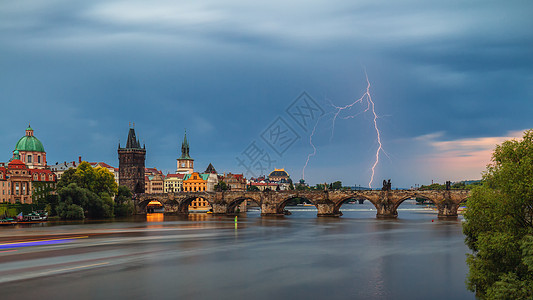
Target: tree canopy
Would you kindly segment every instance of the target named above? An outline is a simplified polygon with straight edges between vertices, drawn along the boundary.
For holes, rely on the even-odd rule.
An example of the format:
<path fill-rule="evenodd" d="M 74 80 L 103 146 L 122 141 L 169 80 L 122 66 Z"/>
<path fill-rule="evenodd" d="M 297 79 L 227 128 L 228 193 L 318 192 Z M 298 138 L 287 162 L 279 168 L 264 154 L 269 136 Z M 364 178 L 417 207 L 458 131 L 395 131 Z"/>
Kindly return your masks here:
<path fill-rule="evenodd" d="M 230 186 L 228 185 L 223 181 L 219 181 L 214 187 L 216 191 L 225 191 L 230 189 Z"/>
<path fill-rule="evenodd" d="M 59 202 L 56 209 L 58 215 L 64 219 L 82 219 L 87 216 L 91 218 L 108 218 L 114 216 L 114 210 L 117 206 L 112 198 L 116 196 L 122 213 L 126 214 L 130 212 L 132 204 L 127 201 L 128 197 L 131 199 L 131 194 L 121 188 L 121 194 L 117 194 L 119 190 L 112 173 L 105 168 L 100 167 L 94 168 L 87 162 L 83 162 L 75 169 L 70 169 L 64 172 L 58 184 L 57 193 L 59 196 Z"/>
<path fill-rule="evenodd" d="M 76 168 L 71 168 L 64 172 L 58 183 L 58 188 L 62 188 L 67 186 L 72 183 L 76 183 L 78 187 L 87 189 L 97 194 L 104 193 L 113 196 L 117 193 L 118 187 L 111 172 L 105 168 L 101 167 L 93 168 L 89 163 L 84 161 Z"/>
<path fill-rule="evenodd" d="M 533 295 L 533 130 L 529 130 L 524 133 L 523 139 L 506 141 L 495 148 L 491 161 L 483 175 L 484 184 L 474 188 L 467 204 L 467 209 L 464 216 L 466 221 L 463 225 L 463 231 L 466 237 L 465 242 L 474 253 L 468 255 L 467 262 L 469 266 L 467 285 L 470 290 L 475 291 L 478 297 L 490 299 L 531 299 Z"/>

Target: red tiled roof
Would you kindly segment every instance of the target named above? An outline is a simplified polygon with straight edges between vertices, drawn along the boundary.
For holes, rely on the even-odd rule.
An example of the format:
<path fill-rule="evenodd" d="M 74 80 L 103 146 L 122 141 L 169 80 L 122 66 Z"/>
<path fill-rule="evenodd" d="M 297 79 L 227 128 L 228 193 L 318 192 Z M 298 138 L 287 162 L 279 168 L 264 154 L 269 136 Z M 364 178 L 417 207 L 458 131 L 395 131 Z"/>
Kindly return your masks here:
<path fill-rule="evenodd" d="M 102 162 L 100 162 L 99 165 L 106 168 L 110 169 L 114 169 L 115 168 L 106 163 Z"/>
<path fill-rule="evenodd" d="M 37 173 L 38 174 L 53 174 L 50 170 L 44 169 L 30 169 L 30 172 L 32 175 Z"/>
<path fill-rule="evenodd" d="M 250 185 L 255 186 L 277 186 L 277 184 L 273 183 L 261 183 L 251 182 Z"/>
<path fill-rule="evenodd" d="M 163 173 L 155 168 L 145 168 L 145 172 L 148 173 L 161 174 Z"/>
<path fill-rule="evenodd" d="M 167 178 L 172 177 L 174 177 L 182 179 L 184 178 L 185 174 L 167 174 L 166 178 L 167 176 Z"/>
<path fill-rule="evenodd" d="M 26 167 L 25 163 L 17 159 L 16 159 L 12 160 L 12 161 L 8 163 L 8 167 L 18 168 L 19 169 L 24 168 Z"/>
<path fill-rule="evenodd" d="M 110 169 L 114 169 L 114 167 L 113 167 L 108 164 L 104 162 L 90 162 L 89 164 L 94 167 L 98 165 L 102 167 Z"/>

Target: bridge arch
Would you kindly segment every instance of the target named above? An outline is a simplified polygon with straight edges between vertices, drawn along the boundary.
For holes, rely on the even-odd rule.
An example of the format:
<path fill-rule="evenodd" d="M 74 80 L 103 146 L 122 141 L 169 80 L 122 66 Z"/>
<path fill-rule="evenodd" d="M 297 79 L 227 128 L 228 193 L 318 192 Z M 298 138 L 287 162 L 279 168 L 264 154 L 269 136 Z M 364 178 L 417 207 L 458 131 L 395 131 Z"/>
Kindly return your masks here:
<path fill-rule="evenodd" d="M 189 214 L 189 206 L 197 199 L 202 199 L 208 202 L 211 207 L 213 206 L 213 202 L 212 201 L 209 197 L 202 195 L 187 195 L 187 196 L 175 201 L 177 205 L 178 209 L 177 208 L 177 213 L 182 214 Z"/>
<path fill-rule="evenodd" d="M 140 213 L 147 213 L 148 204 L 153 201 L 156 201 L 162 204 L 163 205 L 158 199 L 152 198 L 146 198 L 148 199 L 144 199 L 138 203 L 137 207 L 139 211 L 137 212 Z"/>
<path fill-rule="evenodd" d="M 261 209 L 261 201 L 256 199 L 252 197 L 238 197 L 238 198 L 231 200 L 228 204 L 226 209 L 226 213 L 229 214 L 233 214 L 237 213 L 237 208 L 245 201 L 250 200 L 257 204 Z"/>
<path fill-rule="evenodd" d="M 335 214 L 343 215 L 340 211 L 341 208 L 343 204 L 352 200 L 356 200 L 357 201 L 361 199 L 367 200 L 377 209 L 376 205 L 375 200 L 362 194 L 351 194 L 353 195 L 346 196 L 341 199 L 341 200 L 336 202 L 333 210 Z"/>
<path fill-rule="evenodd" d="M 310 203 L 314 206 L 317 207 L 317 202 L 320 200 L 316 199 L 313 199 L 313 197 L 306 197 L 306 195 L 295 195 L 293 196 L 287 197 L 285 198 L 276 205 L 276 212 L 279 214 L 284 214 L 285 212 L 285 208 L 291 200 L 298 199 L 298 198 L 303 199 Z"/>
<path fill-rule="evenodd" d="M 435 205 L 436 206 L 438 206 L 439 205 L 435 199 L 426 195 L 416 194 L 410 194 L 412 195 L 407 195 L 396 200 L 394 206 L 393 205 L 393 210 L 396 211 L 403 202 L 409 199 L 416 198 L 421 198 L 429 201 Z"/>

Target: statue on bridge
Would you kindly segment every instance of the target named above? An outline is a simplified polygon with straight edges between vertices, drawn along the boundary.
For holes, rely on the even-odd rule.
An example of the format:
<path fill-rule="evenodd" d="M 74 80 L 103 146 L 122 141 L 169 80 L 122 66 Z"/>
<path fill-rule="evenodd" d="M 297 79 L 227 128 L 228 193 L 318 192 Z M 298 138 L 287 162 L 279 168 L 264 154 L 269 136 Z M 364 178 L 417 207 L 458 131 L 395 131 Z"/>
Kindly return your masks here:
<path fill-rule="evenodd" d="M 390 191 L 391 189 L 391 179 L 388 179 L 388 181 L 384 180 L 383 181 L 383 185 L 382 190 L 385 191 Z"/>

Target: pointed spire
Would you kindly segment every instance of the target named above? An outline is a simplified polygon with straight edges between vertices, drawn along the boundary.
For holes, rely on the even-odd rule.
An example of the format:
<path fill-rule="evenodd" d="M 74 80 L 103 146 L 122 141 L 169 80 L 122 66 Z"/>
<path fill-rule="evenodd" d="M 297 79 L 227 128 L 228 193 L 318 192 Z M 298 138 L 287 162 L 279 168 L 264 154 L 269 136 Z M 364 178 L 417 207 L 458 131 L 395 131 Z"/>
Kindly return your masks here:
<path fill-rule="evenodd" d="M 185 127 L 185 132 L 184 136 L 183 145 L 186 145 L 188 148 L 189 145 L 188 144 L 186 132 L 186 128 Z"/>
<path fill-rule="evenodd" d="M 180 159 L 191 159 L 189 155 L 189 146 L 186 134 L 186 130 L 185 128 L 185 133 L 184 138 L 181 149 L 182 153 Z"/>
<path fill-rule="evenodd" d="M 135 134 L 135 130 L 132 128 L 129 129 L 128 137 L 126 145 L 126 148 L 140 148 L 140 144 L 137 139 Z"/>

